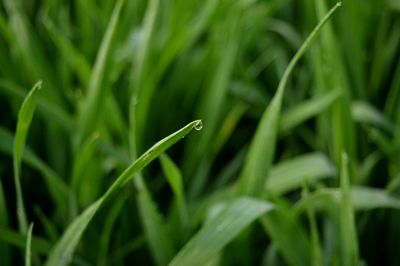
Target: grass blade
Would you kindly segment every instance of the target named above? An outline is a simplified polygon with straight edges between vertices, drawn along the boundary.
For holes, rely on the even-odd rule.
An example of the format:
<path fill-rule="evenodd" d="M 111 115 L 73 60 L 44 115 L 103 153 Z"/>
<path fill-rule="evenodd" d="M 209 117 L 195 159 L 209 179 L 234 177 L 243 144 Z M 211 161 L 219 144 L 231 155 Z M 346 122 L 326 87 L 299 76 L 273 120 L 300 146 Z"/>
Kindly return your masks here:
<path fill-rule="evenodd" d="M 169 264 L 171 266 L 186 265 L 190 265 L 194 266 L 199 265 L 203 265 L 208 262 L 217 255 L 219 251 L 239 234 L 244 229 L 251 223 L 261 215 L 269 211 L 274 208 L 273 205 L 267 202 L 249 198 L 242 197 L 235 200 L 228 206 L 221 213 L 211 220 L 203 227 L 200 230 L 181 250 Z"/>
<path fill-rule="evenodd" d="M 310 243 L 304 230 L 296 218 L 292 216 L 285 209 L 275 209 L 275 210 L 262 217 L 261 221 L 263 226 L 267 233 L 274 243 L 288 265 L 297 266 L 306 266 L 311 265 L 310 251 L 311 249 Z"/>
<path fill-rule="evenodd" d="M 250 146 L 246 161 L 239 180 L 239 192 L 243 194 L 256 195 L 260 194 L 267 175 L 269 171 L 273 160 L 275 149 L 277 132 L 278 132 L 281 108 L 284 91 L 290 75 L 293 69 L 299 60 L 312 43 L 325 24 L 340 5 L 340 2 L 333 7 L 314 29 L 304 42 L 288 65 L 278 86 L 277 91 L 270 104 L 265 111 L 258 126 Z"/>
<path fill-rule="evenodd" d="M 174 194 L 179 212 L 180 215 L 181 223 L 184 227 L 188 220 L 188 215 L 183 186 L 183 180 L 182 175 L 179 169 L 175 164 L 166 154 L 162 154 L 160 157 L 161 166 L 169 184 Z"/>
<path fill-rule="evenodd" d="M 167 230 L 166 224 L 162 216 L 154 202 L 151 198 L 151 196 L 142 177 L 143 176 L 138 176 L 135 181 L 136 186 L 138 190 L 137 200 L 140 216 L 149 248 L 156 265 L 166 265 L 172 259 L 173 255 L 173 244 Z"/>
<path fill-rule="evenodd" d="M 286 112 L 282 114 L 282 117 L 280 123 L 280 133 L 287 133 L 289 130 L 314 116 L 318 115 L 324 110 L 330 106 L 341 94 L 339 90 L 335 90 L 325 95 L 304 102 L 290 109 Z"/>
<path fill-rule="evenodd" d="M 46 263 L 47 266 L 63 266 L 68 264 L 71 260 L 77 245 L 84 231 L 95 214 L 105 201 L 110 200 L 112 196 L 120 191 L 126 183 L 133 179 L 134 175 L 141 170 L 166 150 L 185 136 L 195 128 L 197 128 L 201 122 L 199 119 L 190 123 L 181 129 L 158 142 L 149 149 L 126 169 L 100 198 L 92 204 L 70 224 L 59 241 L 56 244 L 50 254 Z"/>
<path fill-rule="evenodd" d="M 99 119 L 99 114 L 102 109 L 101 106 L 105 104 L 107 87 L 105 87 L 106 67 L 108 63 L 111 52 L 111 45 L 119 19 L 121 10 L 123 5 L 124 0 L 118 0 L 115 5 L 111 18 L 101 44 L 90 78 L 89 85 L 85 101 L 84 108 L 80 114 L 78 138 L 77 143 L 79 146 L 95 128 Z"/>
<path fill-rule="evenodd" d="M 300 156 L 299 156 L 294 159 L 282 162 L 271 168 L 270 174 L 265 184 L 266 191 L 275 195 L 279 195 L 294 189 L 301 187 L 305 175 L 310 183 L 311 183 L 323 178 L 335 176 L 336 174 L 336 169 L 332 162 L 324 155 L 320 153 L 312 153 Z"/>
<path fill-rule="evenodd" d="M 26 246 L 25 261 L 25 266 L 31 266 L 31 248 L 33 225 L 33 223 L 31 223 L 28 230 L 26 242 Z"/>
<path fill-rule="evenodd" d="M 350 181 L 348 167 L 348 159 L 347 154 L 343 154 L 342 158 L 341 181 L 341 190 L 340 217 L 340 222 L 341 244 L 342 265 L 347 266 L 353 266 L 358 264 L 358 241 L 356 231 L 354 215 L 353 208 L 351 200 Z"/>
<path fill-rule="evenodd" d="M 15 231 L 2 227 L 0 227 L 0 240 L 3 241 L 8 244 L 19 247 L 21 250 L 25 249 L 26 245 L 26 236 L 19 233 Z M 51 245 L 48 241 L 42 238 L 40 238 L 32 236 L 32 243 L 31 247 L 32 251 L 41 254 L 46 254 L 50 251 Z"/>
<path fill-rule="evenodd" d="M 33 87 L 29 93 L 26 97 L 22 105 L 18 114 L 18 118 L 15 138 L 14 141 L 14 155 L 13 159 L 14 173 L 14 180 L 16 189 L 17 205 L 17 213 L 19 228 L 20 232 L 26 233 L 28 228 L 27 221 L 23 199 L 22 189 L 20 184 L 21 168 L 21 162 L 25 146 L 26 139 L 30 124 L 31 123 L 36 106 L 36 101 L 37 93 L 42 86 L 42 82 L 38 81 Z"/>

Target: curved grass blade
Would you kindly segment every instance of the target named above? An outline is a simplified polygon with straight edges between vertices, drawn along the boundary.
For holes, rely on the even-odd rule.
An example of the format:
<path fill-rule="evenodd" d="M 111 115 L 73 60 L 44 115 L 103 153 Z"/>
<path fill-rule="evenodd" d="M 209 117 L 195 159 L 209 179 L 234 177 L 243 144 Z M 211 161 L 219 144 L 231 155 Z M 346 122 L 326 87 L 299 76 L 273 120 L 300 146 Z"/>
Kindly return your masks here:
<path fill-rule="evenodd" d="M 265 190 L 274 195 L 280 195 L 293 189 L 301 187 L 304 177 L 307 177 L 308 182 L 312 183 L 323 178 L 332 177 L 336 175 L 337 173 L 336 169 L 332 162 L 322 153 L 311 153 L 294 158 L 294 159 L 282 162 L 271 168 L 270 174 L 265 184 Z"/>
<path fill-rule="evenodd" d="M 289 130 L 316 115 L 320 114 L 324 110 L 327 108 L 340 96 L 341 92 L 338 90 L 333 90 L 333 91 L 322 96 L 316 97 L 312 99 L 299 104 L 294 107 L 283 113 L 280 123 L 280 133 L 287 133 Z"/>
<path fill-rule="evenodd" d="M 84 231 L 95 214 L 104 202 L 111 199 L 113 195 L 119 192 L 125 184 L 134 178 L 135 174 L 141 170 L 171 146 L 177 142 L 198 126 L 201 122 L 199 119 L 190 123 L 181 129 L 158 142 L 149 149 L 126 169 L 100 198 L 92 204 L 70 224 L 59 241 L 56 244 L 50 254 L 46 263 L 47 266 L 63 266 L 68 264 L 71 260 L 74 252 Z"/>
<path fill-rule="evenodd" d="M 324 25 L 341 4 L 337 3 L 325 16 L 314 29 L 299 49 L 288 65 L 278 86 L 277 91 L 270 104 L 265 111 L 258 126 L 250 146 L 249 150 L 239 181 L 238 189 L 240 194 L 255 195 L 259 195 L 262 191 L 263 186 L 266 177 L 270 169 L 273 159 L 275 150 L 277 133 L 278 132 L 281 108 L 283 96 L 286 84 L 293 69 L 299 60 L 305 52 L 311 45 Z"/>
<path fill-rule="evenodd" d="M 201 228 L 199 232 L 186 244 L 170 263 L 169 266 L 192 265 L 190 266 L 204 265 L 216 256 L 218 255 L 221 250 L 251 223 L 263 214 L 273 209 L 274 207 L 271 203 L 246 197 L 241 197 L 230 203 L 223 211 Z"/>
<path fill-rule="evenodd" d="M 28 230 L 26 242 L 26 246 L 25 261 L 25 266 L 31 266 L 31 245 L 32 239 L 33 223 L 31 223 Z"/>
<path fill-rule="evenodd" d="M 14 180 L 16 189 L 17 205 L 17 213 L 19 228 L 20 232 L 26 233 L 28 228 L 27 224 L 27 220 L 23 200 L 23 196 L 20 182 L 21 162 L 25 146 L 26 139 L 30 124 L 31 123 L 36 106 L 36 101 L 37 93 L 42 86 L 42 82 L 38 81 L 33 87 L 29 93 L 26 97 L 23 103 L 18 114 L 18 118 L 16 132 L 14 142 L 13 164 L 14 170 Z"/>

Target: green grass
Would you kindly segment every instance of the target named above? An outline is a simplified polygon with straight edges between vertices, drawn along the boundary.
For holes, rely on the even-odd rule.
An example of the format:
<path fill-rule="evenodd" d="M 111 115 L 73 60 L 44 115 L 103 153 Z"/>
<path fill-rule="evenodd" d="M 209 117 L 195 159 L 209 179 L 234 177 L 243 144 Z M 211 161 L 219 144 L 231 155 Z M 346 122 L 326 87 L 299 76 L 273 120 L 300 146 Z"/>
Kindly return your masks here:
<path fill-rule="evenodd" d="M 3 0 L 0 11 L 0 137 L 0 265 L 257 265 L 397 265 L 400 260 L 397 237 L 400 233 L 400 66 L 397 60 L 400 51 L 399 6 L 395 1 L 369 1 L 349 0 L 339 4 L 332 0 L 269 1 L 199 0 L 77 1 L 43 0 L 37 1 Z"/>

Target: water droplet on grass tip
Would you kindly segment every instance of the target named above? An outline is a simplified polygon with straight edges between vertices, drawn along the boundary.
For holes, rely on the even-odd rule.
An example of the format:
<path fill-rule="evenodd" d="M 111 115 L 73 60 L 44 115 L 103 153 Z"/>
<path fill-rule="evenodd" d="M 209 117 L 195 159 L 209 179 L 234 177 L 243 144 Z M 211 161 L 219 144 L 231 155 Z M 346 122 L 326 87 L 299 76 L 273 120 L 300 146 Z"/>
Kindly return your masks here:
<path fill-rule="evenodd" d="M 199 121 L 195 124 L 194 129 L 199 131 L 200 130 L 204 127 L 203 126 L 202 121 Z"/>

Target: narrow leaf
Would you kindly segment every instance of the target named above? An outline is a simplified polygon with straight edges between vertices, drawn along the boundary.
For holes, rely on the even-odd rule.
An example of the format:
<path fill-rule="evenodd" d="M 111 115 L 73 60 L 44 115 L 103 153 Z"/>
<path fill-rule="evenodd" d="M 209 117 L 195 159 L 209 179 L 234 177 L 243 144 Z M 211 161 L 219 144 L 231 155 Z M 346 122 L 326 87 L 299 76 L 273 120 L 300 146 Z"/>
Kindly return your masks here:
<path fill-rule="evenodd" d="M 26 242 L 26 246 L 25 251 L 26 249 L 25 258 L 25 266 L 31 266 L 31 245 L 32 239 L 33 223 L 31 223 L 29 227 Z"/>
<path fill-rule="evenodd" d="M 264 183 L 272 163 L 274 155 L 276 143 L 276 138 L 279 126 L 280 115 L 283 96 L 286 84 L 293 69 L 299 60 L 305 52 L 311 45 L 324 25 L 340 5 L 338 2 L 319 23 L 307 38 L 288 65 L 278 86 L 277 91 L 270 104 L 265 111 L 258 126 L 255 134 L 252 140 L 244 167 L 240 176 L 238 188 L 240 193 L 251 195 L 260 195 Z"/>
<path fill-rule="evenodd" d="M 189 241 L 174 258 L 169 265 L 173 266 L 184 265 L 190 265 L 194 266 L 199 265 L 203 265 L 219 254 L 219 251 L 231 241 L 251 223 L 263 214 L 274 208 L 273 205 L 267 202 L 249 198 L 242 197 L 235 200 L 226 207 L 223 211 L 201 228 L 199 232 L 193 237 Z"/>
<path fill-rule="evenodd" d="M 13 159 L 14 173 L 14 180 L 16 189 L 17 205 L 17 213 L 19 228 L 20 232 L 25 233 L 27 232 L 27 221 L 23 199 L 22 189 L 20 182 L 21 162 L 25 146 L 26 139 L 30 124 L 31 123 L 36 106 L 36 101 L 37 93 L 42 86 L 42 82 L 38 81 L 33 87 L 25 99 L 18 114 L 18 118 L 16 132 L 14 142 L 14 155 Z"/>
<path fill-rule="evenodd" d="M 304 177 L 311 183 L 324 178 L 331 177 L 336 175 L 336 168 L 328 158 L 324 154 L 318 153 L 312 153 L 296 157 L 291 160 L 281 162 L 272 168 L 269 176 L 265 184 L 266 191 L 275 195 L 279 195 L 294 189 L 301 187 Z"/>
<path fill-rule="evenodd" d="M 352 203 L 351 201 L 350 182 L 348 167 L 348 159 L 347 154 L 343 154 L 342 159 L 341 180 L 340 184 L 341 190 L 340 217 L 341 248 L 342 261 L 342 265 L 347 266 L 353 266 L 358 264 L 358 241 L 356 232 L 355 221 Z"/>
<path fill-rule="evenodd" d="M 181 129 L 158 142 L 149 149 L 126 169 L 100 198 L 92 204 L 70 224 L 60 239 L 56 244 L 48 257 L 47 266 L 63 266 L 68 264 L 71 260 L 77 245 L 84 231 L 95 214 L 105 201 L 110 200 L 112 196 L 120 191 L 126 183 L 133 179 L 136 173 L 140 171 L 167 149 L 184 137 L 201 123 L 200 119 L 190 123 Z"/>

